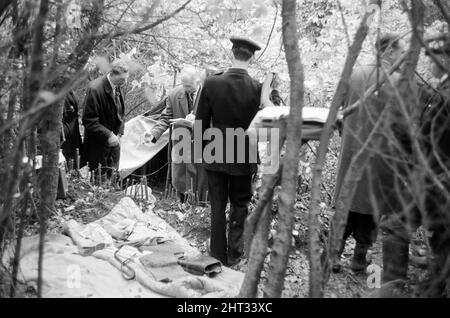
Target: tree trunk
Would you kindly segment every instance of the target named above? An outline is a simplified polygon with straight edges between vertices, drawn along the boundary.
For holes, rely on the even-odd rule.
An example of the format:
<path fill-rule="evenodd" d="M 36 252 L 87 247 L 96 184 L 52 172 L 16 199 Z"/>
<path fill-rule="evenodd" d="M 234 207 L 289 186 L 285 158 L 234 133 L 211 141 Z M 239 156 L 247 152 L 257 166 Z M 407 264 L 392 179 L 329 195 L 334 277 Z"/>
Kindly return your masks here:
<path fill-rule="evenodd" d="M 1 159 L 4 163 L 4 158 L 6 146 L 4 135 L 5 134 L 0 134 L 0 161 Z M 4 111 L 1 106 L 0 109 L 0 127 L 2 127 L 5 123 Z M 3 168 L 0 167 L 0 176 L 3 176 Z M 0 189 L 1 191 L 1 187 Z"/>
<path fill-rule="evenodd" d="M 44 114 L 42 120 L 42 132 L 41 136 L 43 161 L 42 162 L 42 167 L 39 178 L 39 187 L 38 191 L 40 195 L 39 210 L 38 210 L 40 225 L 39 260 L 38 261 L 38 297 L 42 297 L 42 272 L 44 239 L 46 230 L 46 220 L 49 213 L 53 208 L 54 202 L 56 198 L 56 189 L 54 180 L 57 180 L 57 172 L 58 152 L 56 149 L 56 156 L 53 147 L 53 137 L 51 132 L 53 123 L 59 128 L 60 123 L 56 122 L 51 117 L 52 109 L 48 109 Z M 28 94 L 30 103 L 34 104 L 38 97 L 39 91 L 41 88 L 43 74 L 44 34 L 44 26 L 47 19 L 49 8 L 49 0 L 41 0 L 39 8 L 39 12 L 35 23 L 30 68 L 31 66 L 29 91 Z"/>
<path fill-rule="evenodd" d="M 92 2 L 92 8 L 89 14 L 89 22 L 85 31 L 80 40 L 77 44 L 75 48 L 73 53 L 69 55 L 68 61 L 69 71 L 72 70 L 74 74 L 75 72 L 80 70 L 84 67 L 88 60 L 89 56 L 94 48 L 101 39 L 97 39 L 96 35 L 101 25 L 102 21 L 102 16 L 104 8 L 104 0 L 96 0 Z"/>
<path fill-rule="evenodd" d="M 240 291 L 239 298 L 255 298 L 257 295 L 257 289 L 260 279 L 262 269 L 263 271 L 264 262 L 267 253 L 268 243 L 269 227 L 271 219 L 273 188 L 269 199 L 264 207 L 262 214 L 261 214 L 257 224 L 257 229 L 252 241 L 250 251 L 247 271 Z"/>
<path fill-rule="evenodd" d="M 24 87 L 23 82 L 20 86 L 20 77 L 22 73 L 19 69 L 19 65 L 22 61 L 21 58 L 23 58 L 26 64 L 27 60 L 26 58 L 27 51 L 26 46 L 30 40 L 29 22 L 30 16 L 30 3 L 26 3 L 22 12 L 19 13 L 18 3 L 14 1 L 13 6 L 12 17 L 12 21 L 14 25 L 13 36 L 13 43 L 8 55 L 11 65 L 10 75 L 11 79 L 8 90 L 9 94 L 8 107 L 6 119 L 6 123 L 13 121 L 15 114 L 18 110 L 17 108 L 18 96 L 21 87 Z M 5 132 L 4 139 L 6 152 L 12 148 L 14 139 L 12 129 L 10 129 Z"/>
<path fill-rule="evenodd" d="M 10 221 L 10 216 L 12 213 L 14 198 L 14 194 L 18 188 L 20 180 L 19 176 L 20 174 L 20 167 L 22 159 L 22 154 L 23 134 L 19 134 L 15 147 L 12 152 L 11 161 L 6 161 L 8 166 L 6 167 L 7 169 L 6 183 L 4 202 L 0 211 L 0 247 L 3 243 L 8 229 L 11 226 Z"/>
<path fill-rule="evenodd" d="M 244 248 L 246 257 L 249 259 L 246 274 L 242 283 L 239 297 L 244 298 L 255 298 L 257 295 L 257 289 L 260 279 L 261 273 L 267 253 L 269 228 L 270 223 L 274 189 L 278 185 L 281 178 L 282 165 L 280 164 L 275 174 L 263 174 L 262 179 L 262 186 L 260 191 L 258 204 L 251 214 L 246 219 L 244 229 Z M 275 76 L 271 73 L 266 76 L 261 92 L 261 103 L 262 107 L 274 106 L 270 100 L 270 96 L 272 89 L 271 85 Z M 278 153 L 280 153 L 286 138 L 284 127 L 278 141 Z M 284 118 L 280 125 L 287 126 Z"/>
<path fill-rule="evenodd" d="M 15 0 L 2 0 L 0 3 L 0 17 L 2 16 L 13 2 Z"/>
<path fill-rule="evenodd" d="M 296 16 L 296 0 L 283 0 L 282 5 L 282 24 L 283 40 L 290 78 L 290 114 L 287 126 L 287 145 L 285 158 L 283 162 L 282 183 L 282 192 L 279 198 L 279 221 L 269 266 L 268 281 L 264 291 L 264 297 L 274 298 L 281 297 L 284 284 L 284 279 L 292 241 L 292 232 L 294 220 L 294 206 L 296 198 L 296 189 L 298 170 L 298 157 L 300 152 L 302 127 L 302 113 L 304 93 L 304 72 L 298 45 L 298 40 Z"/>
<path fill-rule="evenodd" d="M 22 240 L 27 220 L 27 211 L 29 206 L 30 194 L 28 186 L 29 186 L 29 175 L 28 170 L 22 180 L 21 190 L 24 191 L 21 213 L 19 215 L 20 222 L 18 231 L 16 239 L 16 243 L 14 253 L 13 265 L 12 274 L 12 282 L 10 290 L 10 297 L 13 298 L 15 297 L 15 292 L 17 280 L 17 277 L 19 269 L 21 248 Z"/>
<path fill-rule="evenodd" d="M 41 224 L 40 239 L 39 273 L 38 282 L 38 296 L 42 296 L 42 268 L 44 241 L 46 230 L 46 221 L 49 214 L 54 208 L 57 193 L 59 153 L 60 145 L 60 137 L 62 126 L 62 119 L 63 101 L 61 101 L 44 110 L 42 117 L 40 141 L 42 149 L 43 161 L 43 166 L 40 173 L 38 185 L 41 198 L 40 199 L 39 211 Z M 88 60 L 90 54 L 97 43 L 93 40 L 93 35 L 97 33 L 101 23 L 101 18 L 104 7 L 104 0 L 93 1 L 93 6 L 89 16 L 89 23 L 86 31 L 76 46 L 75 53 L 70 55 L 67 62 L 68 68 L 61 77 L 63 79 L 57 79 L 49 85 L 56 91 L 70 83 L 71 76 L 78 71 L 82 70 Z M 34 60 L 35 64 L 32 63 L 32 74 L 38 74 L 38 70 L 42 71 L 42 66 L 39 59 L 39 50 L 42 50 L 42 41 L 40 46 L 39 43 L 40 33 L 36 32 L 35 45 L 33 52 Z M 60 44 L 59 34 L 56 35 L 54 49 L 54 58 L 58 57 L 59 42 Z M 48 1 L 42 1 L 40 13 L 44 13 L 46 6 L 48 10 Z M 58 25 L 57 30 L 61 31 L 61 25 Z M 63 21 L 57 21 L 57 25 Z"/>
<path fill-rule="evenodd" d="M 3 242 L 9 225 L 8 221 L 11 214 L 14 200 L 13 196 L 18 187 L 20 180 L 19 176 L 23 153 L 23 144 L 27 124 L 20 126 L 17 136 L 13 136 L 12 127 L 4 132 L 6 153 L 5 167 L 5 181 L 0 188 L 2 194 L 0 196 L 3 200 L 3 205 L 0 210 L 0 246 Z M 17 79 L 19 72 L 17 65 L 22 57 L 26 62 L 27 45 L 30 41 L 29 20 L 31 10 L 31 6 L 30 2 L 25 2 L 23 11 L 19 14 L 17 2 L 12 2 L 13 8 L 12 20 L 14 24 L 14 38 L 13 45 L 8 55 L 13 64 L 12 69 L 12 76 L 13 80 L 11 84 L 10 94 L 8 104 L 8 110 L 6 123 L 12 122 L 17 111 L 17 96 L 21 88 L 17 86 L 19 82 Z M 24 100 L 22 100 L 22 106 L 25 107 Z M 26 89 L 23 83 L 22 88 Z"/>

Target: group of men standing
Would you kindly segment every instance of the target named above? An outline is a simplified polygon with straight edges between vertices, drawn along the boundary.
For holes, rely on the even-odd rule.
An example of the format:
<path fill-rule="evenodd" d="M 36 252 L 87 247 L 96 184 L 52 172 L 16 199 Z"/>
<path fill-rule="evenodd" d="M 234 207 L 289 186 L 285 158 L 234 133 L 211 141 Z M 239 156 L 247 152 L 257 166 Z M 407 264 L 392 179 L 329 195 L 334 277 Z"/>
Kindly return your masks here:
<path fill-rule="evenodd" d="M 145 137 L 154 143 L 169 126 L 171 119 L 176 129 L 176 118 L 191 118 L 193 125 L 201 127 L 201 141 L 192 139 L 193 147 L 196 142 L 202 143 L 202 150 L 206 145 L 203 141 L 203 137 L 209 128 L 217 128 L 223 136 L 222 140 L 226 141 L 227 129 L 241 129 L 246 130 L 260 108 L 262 84 L 250 77 L 248 70 L 256 51 L 262 49 L 259 45 L 249 39 L 234 37 L 230 39 L 233 44 L 232 51 L 232 67 L 224 72 L 219 72 L 206 76 L 200 88 L 195 85 L 196 77 L 193 71 L 186 70 L 182 75 L 182 86 L 176 88 L 168 95 L 166 108 L 161 117 L 160 121 Z M 204 194 L 206 189 L 203 182 L 207 180 L 207 191 L 211 205 L 211 226 L 210 255 L 225 264 L 230 266 L 235 264 L 241 260 L 244 248 L 243 237 L 244 224 L 248 213 L 248 205 L 253 195 L 252 186 L 252 177 L 257 171 L 257 164 L 250 162 L 249 153 L 249 145 L 248 140 L 245 144 L 233 143 L 233 149 L 229 149 L 228 145 L 224 141 L 221 155 L 216 154 L 216 161 L 208 164 L 184 163 L 173 164 L 173 184 L 180 194 L 180 199 L 183 200 L 189 180 L 194 180 L 193 187 L 197 192 Z M 230 203 L 229 222 L 227 227 L 226 210 L 228 202 Z M 233 152 L 235 160 L 229 161 L 227 152 Z M 237 157 L 244 157 L 244 162 L 238 162 Z"/>
<path fill-rule="evenodd" d="M 398 36 L 390 34 L 380 37 L 376 43 L 378 59 L 371 64 L 354 69 L 348 87 L 344 107 L 361 100 L 359 108 L 346 118 L 343 124 L 341 152 L 338 167 L 335 196 L 335 201 L 339 199 L 345 177 L 352 168 L 352 160 L 364 146 L 371 153 L 352 199 L 340 251 L 341 254 L 347 238 L 352 234 L 356 241 L 351 267 L 354 271 L 365 271 L 367 251 L 376 240 L 380 219 L 383 232 L 383 282 L 406 280 L 408 265 L 408 249 L 411 232 L 422 224 L 433 234 L 429 241 L 434 254 L 433 273 L 443 279 L 433 295 L 443 295 L 450 271 L 450 223 L 449 218 L 450 166 L 450 81 L 448 76 L 450 67 L 450 38 L 429 50 L 431 56 L 441 62 L 433 63 L 434 76 L 440 81 L 438 87 L 417 89 L 417 96 L 421 96 L 421 114 L 417 119 L 418 152 L 426 155 L 426 166 L 430 173 L 425 175 L 416 170 L 420 162 L 411 162 L 413 142 L 400 123 L 396 123 L 386 110 L 396 97 L 395 87 L 401 73 L 395 73 L 386 80 L 379 81 L 405 51 Z M 186 69 L 181 74 L 181 85 L 173 89 L 165 99 L 166 106 L 157 125 L 145 135 L 147 142 L 156 142 L 170 126 L 177 127 L 178 119 L 186 119 L 194 125 L 201 125 L 202 135 L 211 127 L 217 128 L 225 135 L 228 128 L 246 130 L 260 108 L 262 84 L 250 77 L 248 68 L 260 46 L 251 40 L 234 37 L 232 41 L 232 67 L 224 72 L 211 72 L 201 80 L 194 70 Z M 235 265 L 243 256 L 243 228 L 252 194 L 252 177 L 257 170 L 257 164 L 248 161 L 249 143 L 240 146 L 234 143 L 234 155 L 244 152 L 245 162 L 228 162 L 227 151 L 231 150 L 225 145 L 222 153 L 223 159 L 212 163 L 173 163 L 172 168 L 172 179 L 182 201 L 186 201 L 186 194 L 190 189 L 199 196 L 200 202 L 209 199 L 211 206 L 211 231 L 210 254 L 226 265 Z M 129 74 L 125 64 L 116 63 L 109 74 L 90 83 L 84 103 L 85 156 L 92 171 L 99 166 L 117 168 L 120 151 L 120 139 L 124 132 L 124 102 L 121 89 Z M 424 202 L 414 202 L 414 175 L 424 177 L 415 181 L 424 184 Z M 341 268 L 340 255 L 333 262 L 333 269 L 338 272 Z M 375 94 L 364 98 L 368 89 L 378 83 Z M 388 120 L 384 126 L 376 122 L 384 115 Z M 406 154 L 407 162 L 399 164 L 399 158 Z M 226 211 L 230 202 L 229 221 L 227 226 Z"/>
<path fill-rule="evenodd" d="M 231 37 L 233 59 L 231 68 L 224 72 L 216 70 L 206 70 L 202 78 L 194 69 L 186 68 L 181 73 L 181 84 L 173 89 L 165 99 L 165 107 L 157 124 L 144 137 L 145 142 L 156 142 L 171 125 L 175 130 L 179 125 L 179 119 L 185 119 L 182 126 L 186 128 L 186 120 L 192 124 L 188 128 L 193 130 L 194 122 L 202 128 L 202 137 L 208 128 L 217 128 L 223 133 L 224 139 L 228 128 L 246 130 L 260 108 L 262 84 L 252 78 L 248 72 L 248 68 L 254 57 L 256 51 L 262 49 L 257 43 L 245 38 Z M 222 158 L 210 164 L 190 162 L 179 162 L 171 164 L 172 174 L 172 184 L 177 191 L 182 202 L 187 200 L 186 194 L 191 191 L 198 196 L 199 201 L 211 201 L 211 229 L 210 254 L 226 265 L 234 265 L 243 257 L 243 233 L 244 223 L 248 213 L 248 205 L 252 197 L 252 177 L 257 171 L 257 163 L 250 162 L 248 138 L 245 144 L 234 143 L 233 153 L 235 158 L 243 156 L 245 162 L 229 161 L 226 143 L 223 149 Z M 88 163 L 90 170 L 97 170 L 100 166 L 107 176 L 112 168 L 118 169 L 120 153 L 120 139 L 124 132 L 124 101 L 121 88 L 127 81 L 128 71 L 126 64 L 119 61 L 113 63 L 110 73 L 93 81 L 89 85 L 83 105 L 84 109 L 82 120 L 85 130 L 83 162 Z M 72 141 L 69 136 L 75 135 L 67 132 L 68 137 L 61 148 L 70 148 Z M 230 204 L 229 223 L 227 227 L 226 212 L 228 200 Z M 69 114 L 72 109 L 68 108 L 64 111 Z M 206 146 L 201 139 L 202 148 Z M 79 145 L 78 136 L 75 143 Z M 192 142 L 194 148 L 193 135 Z"/>

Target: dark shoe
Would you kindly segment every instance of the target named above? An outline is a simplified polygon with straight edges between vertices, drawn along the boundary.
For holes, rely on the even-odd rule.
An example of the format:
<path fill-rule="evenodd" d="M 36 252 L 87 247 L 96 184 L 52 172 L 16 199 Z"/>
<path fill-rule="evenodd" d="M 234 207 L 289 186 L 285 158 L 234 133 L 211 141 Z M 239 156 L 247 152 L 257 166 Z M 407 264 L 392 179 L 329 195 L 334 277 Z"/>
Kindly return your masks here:
<path fill-rule="evenodd" d="M 360 272 L 365 271 L 366 267 L 367 267 L 368 263 L 366 259 L 367 252 L 369 248 L 369 245 L 365 245 L 357 243 L 356 244 L 352 261 L 350 267 L 352 271 L 356 272 Z"/>
<path fill-rule="evenodd" d="M 410 296 L 407 291 L 406 286 L 406 282 L 403 280 L 395 280 L 384 284 L 379 288 L 374 291 L 367 296 L 369 298 L 409 298 Z"/>
<path fill-rule="evenodd" d="M 229 252 L 227 257 L 227 261 L 228 267 L 231 267 L 238 264 L 245 258 L 243 253 L 233 252 Z"/>
<path fill-rule="evenodd" d="M 340 258 L 337 258 L 337 257 L 333 260 L 332 269 L 333 273 L 341 273 L 342 271 L 342 264 Z"/>
<path fill-rule="evenodd" d="M 186 203 L 187 199 L 187 195 L 182 193 L 179 193 L 179 200 L 182 204 L 185 203 Z"/>
<path fill-rule="evenodd" d="M 227 264 L 228 267 L 232 267 L 240 263 L 242 259 L 243 258 L 232 258 L 228 257 Z"/>

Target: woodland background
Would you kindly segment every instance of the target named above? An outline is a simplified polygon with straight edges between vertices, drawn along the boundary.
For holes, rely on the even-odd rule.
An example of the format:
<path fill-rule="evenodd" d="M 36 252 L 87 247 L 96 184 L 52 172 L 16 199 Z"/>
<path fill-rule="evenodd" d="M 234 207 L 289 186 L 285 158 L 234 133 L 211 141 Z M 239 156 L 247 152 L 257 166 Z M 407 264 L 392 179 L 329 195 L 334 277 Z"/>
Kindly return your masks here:
<path fill-rule="evenodd" d="M 127 60 L 131 67 L 131 77 L 125 90 L 127 120 L 154 107 L 179 80 L 178 75 L 183 66 L 190 65 L 200 69 L 212 66 L 222 69 L 229 67 L 230 35 L 246 35 L 263 44 L 250 71 L 251 75 L 262 81 L 267 71 L 276 71 L 281 79 L 280 92 L 286 104 L 293 105 L 292 84 L 295 78 L 304 79 L 301 106 L 331 107 L 336 95 L 337 88 L 348 53 L 362 19 L 366 18 L 369 29 L 355 65 L 364 64 L 374 60 L 374 42 L 380 33 L 393 32 L 403 35 L 406 42 L 412 37 L 411 24 L 404 6 L 413 6 L 409 1 L 384 0 L 380 10 L 372 11 L 369 1 L 300 0 L 296 1 L 262 0 L 184 0 L 165 1 L 155 0 L 53 0 L 3 0 L 0 7 L 0 252 L 18 237 L 40 232 L 42 242 L 46 233 L 59 230 L 60 221 L 70 215 L 85 221 L 99 217 L 120 194 L 89 186 L 77 177 L 71 179 L 71 199 L 56 202 L 57 166 L 62 114 L 62 100 L 67 92 L 73 89 L 81 106 L 88 81 L 108 71 L 109 63 L 118 58 Z M 281 269 L 281 289 L 285 285 L 283 297 L 318 296 L 308 288 L 310 262 L 308 238 L 311 225 L 327 229 L 332 214 L 331 203 L 340 140 L 336 132 L 330 140 L 320 184 L 320 203 L 317 215 L 308 213 L 311 203 L 311 191 L 318 141 L 303 147 L 300 159 L 295 164 L 300 170 L 295 176 L 296 186 L 295 195 L 290 194 L 293 221 L 284 232 L 294 240 L 294 251 Z M 203 216 L 209 212 L 207 208 L 182 206 L 170 199 L 160 202 L 157 211 L 164 216 L 196 245 L 204 251 L 209 225 Z M 365 292 L 365 281 L 346 273 L 331 278 L 326 297 L 358 296 Z M 424 27 L 429 32 L 446 30 L 448 22 L 433 0 L 424 0 Z M 22 292 L 16 293 L 17 260 L 14 268 L 0 268 L 0 283 L 4 296 L 23 296 Z M 296 77 L 288 67 L 286 49 L 288 39 L 296 42 L 301 56 L 302 74 Z M 273 213 L 275 217 L 270 223 L 269 252 L 277 234 L 278 210 L 278 187 L 275 192 Z M 38 154 L 44 154 L 44 165 L 39 177 L 22 158 L 26 156 L 32 160 Z M 417 71 L 426 81 L 431 77 L 426 71 L 428 61 L 420 59 Z M 282 22 L 294 17 L 295 33 L 285 32 Z M 269 259 L 265 260 L 262 283 L 269 268 Z M 282 296 L 279 285 L 273 293 L 264 293 L 277 297 Z M 311 215 L 317 216 L 316 223 L 312 222 Z M 287 149 L 292 140 L 287 138 Z M 181 218 L 178 212 L 188 214 Z"/>

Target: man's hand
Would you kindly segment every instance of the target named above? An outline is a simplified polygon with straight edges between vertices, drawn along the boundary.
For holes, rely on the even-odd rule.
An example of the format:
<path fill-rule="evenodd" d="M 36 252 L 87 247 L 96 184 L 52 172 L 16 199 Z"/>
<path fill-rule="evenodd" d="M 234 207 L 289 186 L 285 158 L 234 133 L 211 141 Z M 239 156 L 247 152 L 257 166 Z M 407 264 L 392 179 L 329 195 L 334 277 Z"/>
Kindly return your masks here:
<path fill-rule="evenodd" d="M 171 118 L 170 123 L 176 126 L 182 126 L 186 127 L 191 128 L 193 127 L 194 121 L 189 120 L 185 118 L 179 118 L 175 119 L 172 119 Z"/>
<path fill-rule="evenodd" d="M 110 137 L 108 139 L 108 145 L 111 147 L 116 147 L 120 146 L 120 141 L 119 139 L 115 134 L 111 133 Z"/>
<path fill-rule="evenodd" d="M 339 112 L 337 116 L 336 121 L 333 128 L 337 130 L 338 130 L 340 137 L 342 134 L 342 133 L 344 122 L 344 118 L 341 112 Z"/>
<path fill-rule="evenodd" d="M 186 120 L 188 120 L 192 122 L 194 122 L 196 117 L 195 116 L 192 112 L 186 116 Z"/>
<path fill-rule="evenodd" d="M 280 79 L 278 73 L 272 72 L 272 77 L 273 75 L 270 87 L 273 89 L 278 89 L 280 85 Z"/>
<path fill-rule="evenodd" d="M 155 143 L 156 141 L 156 139 L 151 132 L 145 132 L 144 134 L 143 143 L 147 144 L 151 142 L 151 143 Z"/>

